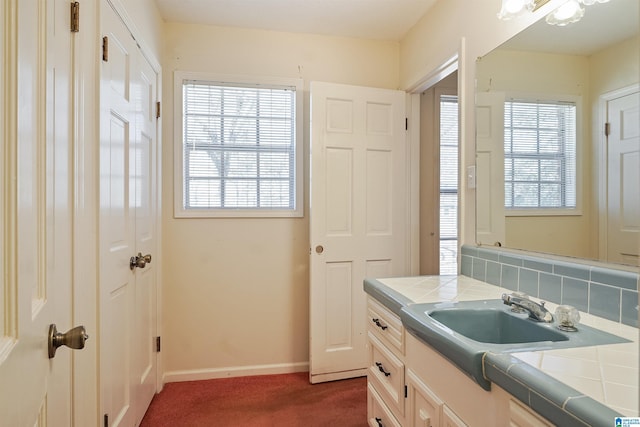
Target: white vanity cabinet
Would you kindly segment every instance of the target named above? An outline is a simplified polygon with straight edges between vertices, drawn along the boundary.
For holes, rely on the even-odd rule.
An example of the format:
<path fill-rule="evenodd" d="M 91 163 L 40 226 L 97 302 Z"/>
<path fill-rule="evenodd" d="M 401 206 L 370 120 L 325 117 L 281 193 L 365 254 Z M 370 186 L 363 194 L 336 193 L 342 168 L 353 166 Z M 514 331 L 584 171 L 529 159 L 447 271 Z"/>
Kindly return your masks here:
<path fill-rule="evenodd" d="M 368 298 L 367 308 L 368 336 L 368 424 L 372 427 L 428 427 L 465 426 L 461 419 L 428 387 L 423 379 L 407 365 L 405 352 L 408 339 L 416 340 L 406 333 L 399 316 L 395 314 L 372 298 Z M 423 344 L 418 344 L 426 348 Z"/>
<path fill-rule="evenodd" d="M 486 426 L 523 427 L 552 427 L 553 425 L 523 404 L 505 390 L 493 383 L 489 393 L 438 352 L 405 331 L 399 317 L 372 298 L 368 298 L 367 314 L 368 328 L 368 424 L 372 427 L 464 427 Z"/>
<path fill-rule="evenodd" d="M 442 411 L 443 403 L 424 383 L 411 369 L 407 369 L 407 390 L 408 410 L 407 425 L 411 427 L 432 427 L 441 425 Z"/>
<path fill-rule="evenodd" d="M 492 385 L 492 392 L 500 403 L 499 412 L 500 410 L 499 418 L 504 426 L 522 427 L 553 427 L 554 425 L 539 415 L 523 404 L 506 391 L 498 386 Z"/>
<path fill-rule="evenodd" d="M 387 309 L 372 298 L 368 298 L 367 308 L 368 336 L 367 344 L 368 362 L 367 376 L 368 380 L 368 421 L 370 425 L 376 427 L 403 426 L 405 414 L 405 369 L 404 360 L 405 332 L 399 316 Z"/>

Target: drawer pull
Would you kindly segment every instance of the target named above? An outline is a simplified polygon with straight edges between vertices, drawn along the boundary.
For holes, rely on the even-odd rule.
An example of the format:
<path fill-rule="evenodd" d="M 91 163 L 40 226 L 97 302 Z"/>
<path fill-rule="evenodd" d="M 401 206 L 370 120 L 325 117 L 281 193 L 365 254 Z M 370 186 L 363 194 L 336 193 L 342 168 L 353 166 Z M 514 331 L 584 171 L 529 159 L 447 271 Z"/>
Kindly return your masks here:
<path fill-rule="evenodd" d="M 385 370 L 381 362 L 377 362 L 375 363 L 381 373 L 382 373 L 387 377 L 391 375 L 391 373 Z"/>
<path fill-rule="evenodd" d="M 372 318 L 373 323 L 377 324 L 375 325 L 377 326 L 383 330 L 385 330 L 389 327 L 387 326 L 382 324 L 378 318 Z"/>
<path fill-rule="evenodd" d="M 382 424 L 382 419 L 377 417 L 376 416 L 375 420 L 378 426 L 379 427 L 384 427 L 383 422 Z"/>

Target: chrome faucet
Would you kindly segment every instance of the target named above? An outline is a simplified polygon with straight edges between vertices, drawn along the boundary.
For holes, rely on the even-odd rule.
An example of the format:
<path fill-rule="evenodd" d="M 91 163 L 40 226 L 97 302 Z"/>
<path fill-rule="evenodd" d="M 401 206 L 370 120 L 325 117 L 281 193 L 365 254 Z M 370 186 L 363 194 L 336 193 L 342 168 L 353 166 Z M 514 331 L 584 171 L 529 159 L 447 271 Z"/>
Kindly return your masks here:
<path fill-rule="evenodd" d="M 549 323 L 553 322 L 553 316 L 544 306 L 544 301 L 539 304 L 531 300 L 510 294 L 502 294 L 502 299 L 505 305 L 514 306 L 526 310 L 529 314 L 529 318 L 539 322 Z"/>

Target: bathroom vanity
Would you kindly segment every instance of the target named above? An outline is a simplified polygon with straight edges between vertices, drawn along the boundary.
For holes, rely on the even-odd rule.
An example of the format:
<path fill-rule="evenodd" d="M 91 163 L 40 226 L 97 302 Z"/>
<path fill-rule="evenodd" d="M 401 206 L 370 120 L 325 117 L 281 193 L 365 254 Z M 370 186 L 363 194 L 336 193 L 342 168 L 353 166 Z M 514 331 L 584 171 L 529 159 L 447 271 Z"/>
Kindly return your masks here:
<path fill-rule="evenodd" d="M 490 344 L 482 351 L 450 329 L 429 321 L 417 321 L 426 304 L 460 301 L 500 300 L 502 294 L 513 291 L 463 276 L 427 276 L 375 280 L 367 279 L 364 285 L 368 298 L 367 312 L 368 356 L 368 424 L 373 427 L 404 426 L 408 427 L 429 426 L 587 426 L 612 425 L 616 415 L 638 416 L 638 328 L 581 313 L 583 323 L 620 339 L 617 344 L 609 344 L 556 347 L 550 342 L 531 346 L 523 345 L 504 349 Z M 549 310 L 553 311 L 555 304 L 548 303 Z"/>

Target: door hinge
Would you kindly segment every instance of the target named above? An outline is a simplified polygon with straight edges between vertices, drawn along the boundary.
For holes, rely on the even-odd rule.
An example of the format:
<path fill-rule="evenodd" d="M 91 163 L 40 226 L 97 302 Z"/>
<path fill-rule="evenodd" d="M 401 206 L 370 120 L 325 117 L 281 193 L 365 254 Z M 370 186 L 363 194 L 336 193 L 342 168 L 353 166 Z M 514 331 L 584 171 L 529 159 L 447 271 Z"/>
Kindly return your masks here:
<path fill-rule="evenodd" d="M 108 62 L 108 37 L 106 36 L 103 37 L 102 46 L 102 60 L 106 62 Z"/>
<path fill-rule="evenodd" d="M 158 101 L 156 103 L 156 117 L 157 119 L 161 117 L 161 103 L 162 102 Z"/>
<path fill-rule="evenodd" d="M 108 427 L 109 425 L 108 414 L 104 414 L 103 421 L 104 419 L 103 425 L 104 427 Z"/>
<path fill-rule="evenodd" d="M 71 32 L 79 32 L 79 6 L 80 8 L 79 2 L 75 1 L 77 2 L 71 2 L 70 5 L 71 13 L 70 18 L 70 28 Z"/>
<path fill-rule="evenodd" d="M 611 127 L 609 122 L 606 122 L 604 128 L 604 130 L 605 136 L 609 136 L 611 131 Z"/>
<path fill-rule="evenodd" d="M 408 130 L 408 118 L 405 118 L 405 130 Z"/>
<path fill-rule="evenodd" d="M 159 336 L 157 336 L 155 340 L 156 353 L 161 351 L 161 337 Z"/>

